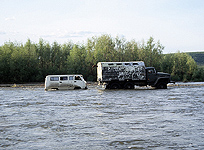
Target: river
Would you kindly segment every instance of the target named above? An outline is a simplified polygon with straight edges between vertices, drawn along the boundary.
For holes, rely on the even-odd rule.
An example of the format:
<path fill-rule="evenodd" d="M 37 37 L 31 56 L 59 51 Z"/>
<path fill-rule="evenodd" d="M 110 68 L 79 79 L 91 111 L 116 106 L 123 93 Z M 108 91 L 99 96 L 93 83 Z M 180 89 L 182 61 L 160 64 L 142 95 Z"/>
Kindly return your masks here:
<path fill-rule="evenodd" d="M 204 149 L 204 86 L 171 86 L 166 89 L 159 90 L 148 88 L 139 88 L 135 90 L 105 90 L 92 86 L 87 90 L 50 91 L 46 91 L 41 87 L 17 87 L 19 88 L 3 87 L 0 88 L 0 149 L 12 150 L 15 149 L 41 149 L 45 150 L 62 149 L 92 149 L 96 150 L 123 149 L 156 149 L 160 150 L 167 149 Z"/>

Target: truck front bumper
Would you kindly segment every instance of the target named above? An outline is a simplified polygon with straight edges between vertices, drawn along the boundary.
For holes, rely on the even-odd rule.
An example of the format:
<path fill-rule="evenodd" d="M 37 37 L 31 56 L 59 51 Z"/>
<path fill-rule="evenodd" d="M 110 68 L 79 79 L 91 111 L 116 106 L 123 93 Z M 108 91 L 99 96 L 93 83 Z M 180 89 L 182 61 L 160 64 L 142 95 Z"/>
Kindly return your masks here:
<path fill-rule="evenodd" d="M 168 83 L 172 83 L 175 84 L 175 81 L 171 81 Z"/>

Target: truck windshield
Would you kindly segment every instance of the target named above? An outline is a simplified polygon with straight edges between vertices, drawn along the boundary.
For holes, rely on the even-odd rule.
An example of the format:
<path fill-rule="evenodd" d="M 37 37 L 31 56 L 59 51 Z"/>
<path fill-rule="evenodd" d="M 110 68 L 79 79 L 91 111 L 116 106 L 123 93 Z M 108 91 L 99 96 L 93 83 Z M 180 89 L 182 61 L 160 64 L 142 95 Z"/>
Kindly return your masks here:
<path fill-rule="evenodd" d="M 149 73 L 156 73 L 155 69 L 151 68 L 153 69 L 149 69 L 148 72 Z"/>

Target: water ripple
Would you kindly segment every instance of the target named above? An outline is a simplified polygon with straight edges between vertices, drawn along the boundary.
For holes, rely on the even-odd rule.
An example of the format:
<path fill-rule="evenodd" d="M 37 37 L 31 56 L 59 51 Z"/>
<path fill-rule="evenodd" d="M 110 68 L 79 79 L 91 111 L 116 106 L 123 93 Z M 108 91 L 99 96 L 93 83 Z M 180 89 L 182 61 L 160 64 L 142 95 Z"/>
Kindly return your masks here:
<path fill-rule="evenodd" d="M 194 87 L 171 87 L 166 90 L 143 89 L 131 90 L 103 90 L 93 87 L 87 90 L 53 91 L 44 91 L 43 88 L 0 88 L 0 149 L 92 149 L 204 149 L 204 128 L 204 111 L 203 86 L 196 86 Z"/>

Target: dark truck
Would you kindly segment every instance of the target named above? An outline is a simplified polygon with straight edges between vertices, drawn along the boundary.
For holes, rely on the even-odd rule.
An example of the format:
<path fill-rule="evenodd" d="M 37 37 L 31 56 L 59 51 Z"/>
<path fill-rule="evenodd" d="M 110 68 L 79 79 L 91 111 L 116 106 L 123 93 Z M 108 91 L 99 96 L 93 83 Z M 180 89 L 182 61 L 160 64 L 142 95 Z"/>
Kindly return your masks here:
<path fill-rule="evenodd" d="M 135 86 L 146 86 L 148 85 L 154 87 L 158 89 L 167 89 L 167 85 L 168 83 L 172 83 L 170 74 L 166 73 L 157 72 L 154 67 L 145 67 L 145 65 L 143 61 L 135 61 L 131 62 L 98 62 L 97 67 L 97 80 L 100 86 L 101 84 L 107 89 L 134 89 Z"/>

